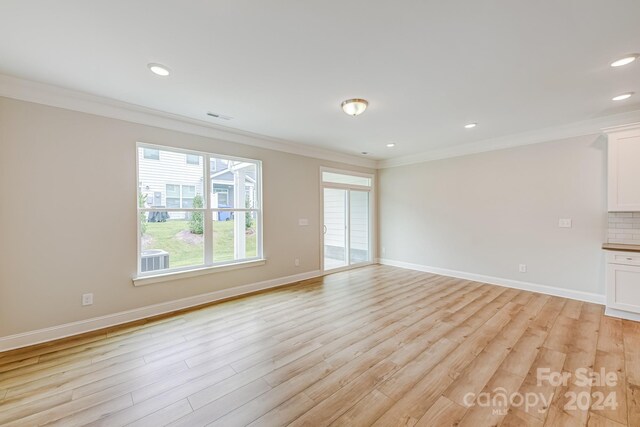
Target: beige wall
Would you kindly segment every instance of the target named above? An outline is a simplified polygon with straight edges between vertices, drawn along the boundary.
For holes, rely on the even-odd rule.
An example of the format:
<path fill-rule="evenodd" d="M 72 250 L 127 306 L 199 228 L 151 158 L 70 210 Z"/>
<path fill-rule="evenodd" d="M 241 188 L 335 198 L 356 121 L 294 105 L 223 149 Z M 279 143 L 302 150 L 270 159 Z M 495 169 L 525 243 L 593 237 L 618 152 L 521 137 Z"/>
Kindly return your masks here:
<path fill-rule="evenodd" d="M 320 262 L 319 233 L 319 167 L 324 166 L 368 172 L 372 170 L 202 137 L 0 97 L 0 293 L 0 337 L 81 320 L 241 285 L 317 270 Z M 263 160 L 264 230 L 264 249 L 267 265 L 134 288 L 131 279 L 136 271 L 136 191 L 135 146 L 138 141 Z M 94 306 L 81 307 L 81 293 L 94 292 Z M 298 226 L 298 218 L 309 218 L 310 226 Z M 300 257 L 300 267 L 294 267 L 294 257 Z"/>
<path fill-rule="evenodd" d="M 380 170 L 379 175 L 379 191 L 380 257 L 387 259 L 598 294 L 604 294 L 604 257 L 600 247 L 606 237 L 607 219 L 606 188 L 606 140 L 597 136 L 586 136 L 559 141 Z M 558 218 L 573 218 L 573 229 L 558 228 Z M 528 273 L 519 273 L 518 267 L 522 263 L 528 265 Z"/>

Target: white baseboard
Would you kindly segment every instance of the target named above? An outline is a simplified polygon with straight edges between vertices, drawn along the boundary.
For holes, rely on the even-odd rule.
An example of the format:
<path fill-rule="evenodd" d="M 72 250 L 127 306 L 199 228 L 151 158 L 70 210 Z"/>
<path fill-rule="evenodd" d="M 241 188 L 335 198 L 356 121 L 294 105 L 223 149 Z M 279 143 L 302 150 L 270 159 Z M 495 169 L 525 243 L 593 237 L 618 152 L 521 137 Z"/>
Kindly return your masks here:
<path fill-rule="evenodd" d="M 637 321 L 640 322 L 640 314 L 626 311 L 609 308 L 607 307 L 605 310 L 605 315 L 612 317 L 614 317 L 633 321 Z"/>
<path fill-rule="evenodd" d="M 103 316 L 18 334 L 0 337 L 0 352 L 50 341 L 142 319 L 183 309 L 261 290 L 267 289 L 321 276 L 321 272 L 318 270 L 264 281 L 193 296 Z"/>
<path fill-rule="evenodd" d="M 392 266 L 458 278 L 512 288 L 524 290 L 566 298 L 599 304 L 605 304 L 605 295 L 579 291 L 563 288 L 520 281 L 471 273 L 452 270 L 399 261 L 382 258 L 378 260 L 379 264 Z"/>

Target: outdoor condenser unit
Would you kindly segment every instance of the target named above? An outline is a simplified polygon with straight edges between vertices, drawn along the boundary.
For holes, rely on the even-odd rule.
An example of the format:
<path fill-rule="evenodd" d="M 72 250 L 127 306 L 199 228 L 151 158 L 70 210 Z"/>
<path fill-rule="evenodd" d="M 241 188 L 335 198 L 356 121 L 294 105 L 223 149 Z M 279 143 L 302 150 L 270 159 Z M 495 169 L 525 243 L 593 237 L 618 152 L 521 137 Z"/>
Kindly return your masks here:
<path fill-rule="evenodd" d="M 141 272 L 153 271 L 158 270 L 169 269 L 169 253 L 163 250 L 152 249 L 148 250 L 142 251 L 141 258 Z"/>

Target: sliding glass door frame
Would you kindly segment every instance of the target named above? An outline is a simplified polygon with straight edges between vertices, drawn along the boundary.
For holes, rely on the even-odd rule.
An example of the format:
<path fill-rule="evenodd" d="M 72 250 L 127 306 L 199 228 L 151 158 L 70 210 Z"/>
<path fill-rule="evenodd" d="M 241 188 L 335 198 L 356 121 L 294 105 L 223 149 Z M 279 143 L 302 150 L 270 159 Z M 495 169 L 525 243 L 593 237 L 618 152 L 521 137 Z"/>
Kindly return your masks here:
<path fill-rule="evenodd" d="M 319 175 L 320 187 L 319 191 L 320 199 L 320 264 L 322 273 L 328 272 L 332 273 L 351 269 L 373 264 L 376 262 L 376 255 L 374 251 L 376 245 L 375 226 L 376 222 L 375 213 L 376 200 L 375 193 L 375 176 L 372 174 L 362 173 L 325 167 L 321 167 Z M 346 266 L 326 270 L 325 263 L 325 189 L 333 189 L 346 190 L 346 198 L 345 203 L 346 207 L 345 218 L 346 223 L 345 240 Z M 353 263 L 351 261 L 351 191 L 357 191 L 368 192 L 368 261 Z M 345 184 L 330 182 L 324 182 L 323 177 L 323 172 L 328 172 L 359 177 L 370 178 L 371 185 L 367 186 L 352 184 Z"/>

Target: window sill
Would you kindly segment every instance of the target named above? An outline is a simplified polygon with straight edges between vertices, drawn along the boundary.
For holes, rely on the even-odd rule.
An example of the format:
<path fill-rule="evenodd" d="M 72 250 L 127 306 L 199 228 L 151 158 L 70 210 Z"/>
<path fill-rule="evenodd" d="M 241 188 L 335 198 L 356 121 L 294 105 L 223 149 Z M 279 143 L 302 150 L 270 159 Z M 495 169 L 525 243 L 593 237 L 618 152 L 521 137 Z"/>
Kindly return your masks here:
<path fill-rule="evenodd" d="M 234 270 L 257 266 L 263 265 L 266 263 L 266 259 L 259 259 L 217 266 L 210 266 L 187 270 L 150 275 L 138 276 L 133 278 L 133 286 L 143 286 L 151 284 L 165 282 L 169 281 L 221 272 Z"/>

